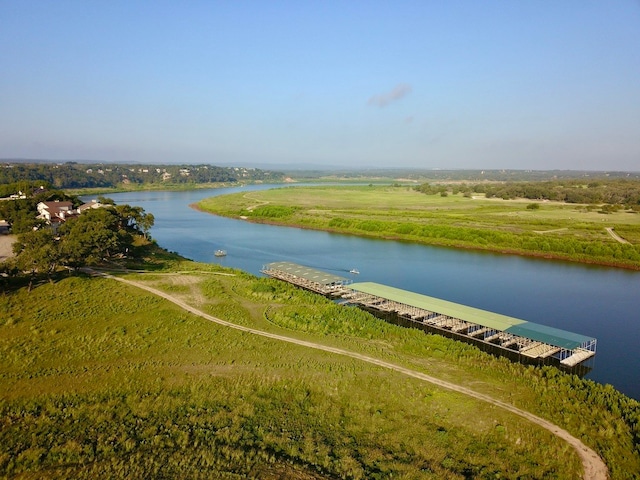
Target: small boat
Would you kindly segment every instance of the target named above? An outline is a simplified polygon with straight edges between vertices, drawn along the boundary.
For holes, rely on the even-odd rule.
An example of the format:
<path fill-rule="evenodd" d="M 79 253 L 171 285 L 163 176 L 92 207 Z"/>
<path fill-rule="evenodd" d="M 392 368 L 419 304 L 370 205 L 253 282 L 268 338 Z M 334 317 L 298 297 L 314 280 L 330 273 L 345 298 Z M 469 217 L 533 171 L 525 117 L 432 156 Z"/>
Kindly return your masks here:
<path fill-rule="evenodd" d="M 214 255 L 217 257 L 223 257 L 227 255 L 227 252 L 224 250 L 219 249 L 215 251 Z"/>
<path fill-rule="evenodd" d="M 354 274 L 358 274 L 360 273 L 357 269 L 353 268 L 355 269 L 351 269 L 349 272 L 349 273 Z"/>

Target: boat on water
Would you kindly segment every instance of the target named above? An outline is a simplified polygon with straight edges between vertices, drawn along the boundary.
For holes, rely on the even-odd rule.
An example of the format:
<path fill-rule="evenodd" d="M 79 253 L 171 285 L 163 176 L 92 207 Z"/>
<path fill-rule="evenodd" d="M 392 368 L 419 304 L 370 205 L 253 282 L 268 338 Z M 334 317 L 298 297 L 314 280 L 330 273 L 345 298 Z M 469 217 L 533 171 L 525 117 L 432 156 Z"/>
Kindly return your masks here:
<path fill-rule="evenodd" d="M 349 272 L 349 273 L 354 274 L 358 274 L 360 273 L 357 269 L 353 268 L 355 269 L 351 269 Z"/>
<path fill-rule="evenodd" d="M 227 255 L 227 254 L 226 250 L 223 250 L 219 249 L 215 251 L 214 255 L 217 257 L 223 257 Z"/>

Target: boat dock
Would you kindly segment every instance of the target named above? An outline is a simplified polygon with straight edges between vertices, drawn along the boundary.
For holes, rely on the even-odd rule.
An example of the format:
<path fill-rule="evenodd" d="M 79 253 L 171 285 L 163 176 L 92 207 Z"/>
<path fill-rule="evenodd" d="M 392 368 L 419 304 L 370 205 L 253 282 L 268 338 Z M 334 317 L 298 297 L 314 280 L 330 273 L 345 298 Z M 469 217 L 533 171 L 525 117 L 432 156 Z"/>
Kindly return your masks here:
<path fill-rule="evenodd" d="M 261 272 L 271 277 L 286 281 L 303 288 L 326 296 L 341 296 L 344 291 L 343 287 L 352 283 L 352 280 L 308 267 L 289 262 L 275 262 L 263 266 Z"/>
<path fill-rule="evenodd" d="M 288 262 L 277 262 L 263 266 L 263 273 L 326 296 L 342 299 L 344 303 L 356 305 L 386 320 L 404 326 L 418 328 L 476 345 L 483 349 L 525 363 L 540 364 L 551 364 L 570 371 L 595 356 L 597 342 L 594 338 L 459 304 L 400 289 L 371 282 L 352 283 L 349 279 Z"/>

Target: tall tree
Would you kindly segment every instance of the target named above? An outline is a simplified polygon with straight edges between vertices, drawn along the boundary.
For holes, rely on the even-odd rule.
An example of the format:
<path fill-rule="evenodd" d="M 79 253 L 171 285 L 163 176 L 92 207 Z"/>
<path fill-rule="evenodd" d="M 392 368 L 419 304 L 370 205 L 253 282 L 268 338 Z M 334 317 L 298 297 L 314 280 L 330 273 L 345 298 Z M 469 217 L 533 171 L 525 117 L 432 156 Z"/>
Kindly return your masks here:
<path fill-rule="evenodd" d="M 90 209 L 77 218 L 68 220 L 60 229 L 61 237 L 61 250 L 65 264 L 74 268 L 78 268 L 85 265 L 95 264 L 117 253 L 124 251 L 132 242 L 130 235 L 120 229 L 120 219 L 114 209 L 108 208 Z"/>
<path fill-rule="evenodd" d="M 36 274 L 46 274 L 51 281 L 51 275 L 57 268 L 60 262 L 60 251 L 59 244 L 50 229 L 45 228 L 22 233 L 13 245 L 13 249 L 16 254 L 16 265 L 19 270 L 29 273 L 30 278 L 28 291 L 31 291 Z"/>
<path fill-rule="evenodd" d="M 136 206 L 131 206 L 127 204 L 123 204 L 115 207 L 120 218 L 121 228 L 133 233 L 142 233 L 146 238 L 150 229 L 153 225 L 155 220 L 152 214 L 147 214 L 142 207 Z"/>
<path fill-rule="evenodd" d="M 145 239 L 148 238 L 149 232 L 151 228 L 155 222 L 155 217 L 150 213 L 143 213 L 140 218 L 138 222 L 138 228 L 143 235 Z"/>
<path fill-rule="evenodd" d="M 4 295 L 12 277 L 14 277 L 18 272 L 13 259 L 8 259 L 0 262 L 0 289 L 2 290 L 2 294 Z"/>

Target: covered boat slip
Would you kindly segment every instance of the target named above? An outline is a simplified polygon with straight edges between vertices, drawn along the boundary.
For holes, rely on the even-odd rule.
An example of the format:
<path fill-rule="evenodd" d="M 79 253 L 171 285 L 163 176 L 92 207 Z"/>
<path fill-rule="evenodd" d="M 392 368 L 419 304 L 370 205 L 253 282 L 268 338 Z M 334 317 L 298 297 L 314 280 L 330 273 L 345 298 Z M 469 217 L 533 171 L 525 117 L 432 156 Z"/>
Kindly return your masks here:
<path fill-rule="evenodd" d="M 308 267 L 289 262 L 275 262 L 263 266 L 261 271 L 266 275 L 283 280 L 309 290 L 326 295 L 340 295 L 342 292 L 342 287 L 351 283 L 350 279 L 331 274 Z"/>
<path fill-rule="evenodd" d="M 371 282 L 354 283 L 349 279 L 290 262 L 275 262 L 263 266 L 262 273 L 324 295 L 343 298 L 349 303 L 361 306 L 376 312 L 396 316 L 406 324 L 451 336 L 480 345 L 484 345 L 537 362 L 544 362 L 546 358 L 572 369 L 596 354 L 596 339 L 558 329 L 412 292 Z"/>
<path fill-rule="evenodd" d="M 532 359 L 556 358 L 564 366 L 573 367 L 594 356 L 596 351 L 596 339 L 578 334 L 475 308 L 371 282 L 353 283 L 346 288 L 351 291 L 342 295 L 352 303 L 362 305 L 372 309 L 395 313 L 416 323 L 427 325 L 436 329 L 443 330 L 510 350 Z"/>

